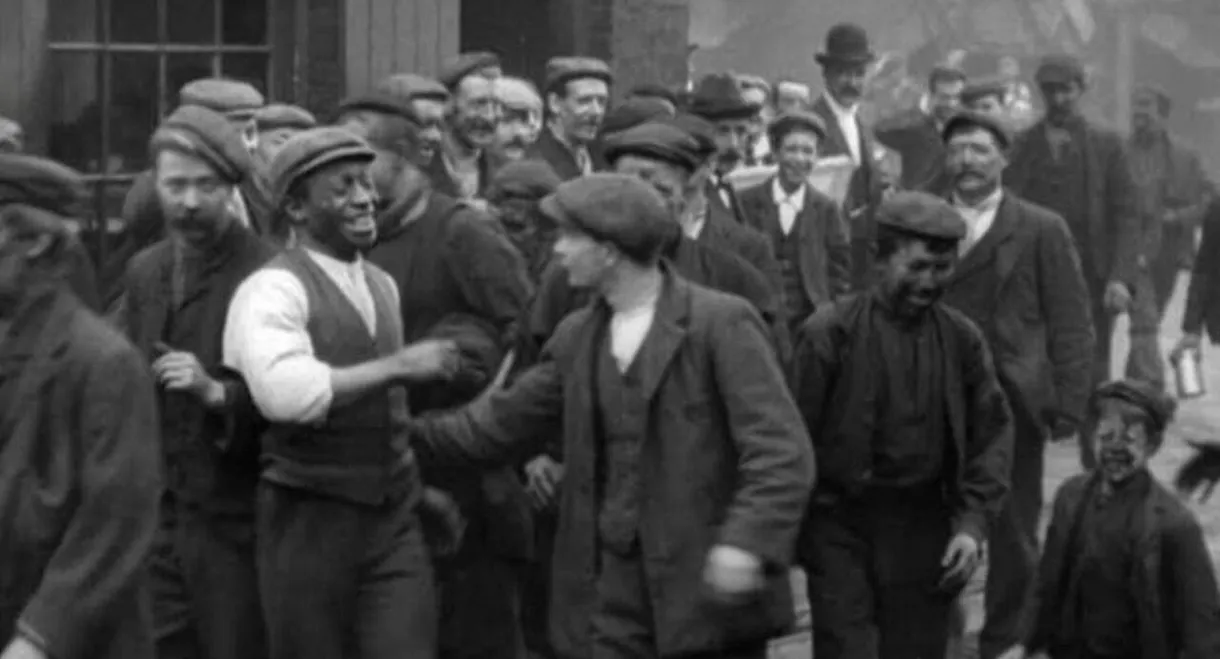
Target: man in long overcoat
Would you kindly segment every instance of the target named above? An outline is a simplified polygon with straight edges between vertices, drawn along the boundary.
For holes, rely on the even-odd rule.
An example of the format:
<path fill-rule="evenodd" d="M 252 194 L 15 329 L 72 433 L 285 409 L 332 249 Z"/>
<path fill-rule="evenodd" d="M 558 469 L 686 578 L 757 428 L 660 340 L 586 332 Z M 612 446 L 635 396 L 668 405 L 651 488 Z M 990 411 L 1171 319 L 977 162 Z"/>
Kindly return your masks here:
<path fill-rule="evenodd" d="M 1142 224 L 1124 141 L 1117 133 L 1095 126 L 1080 115 L 1079 101 L 1087 86 L 1082 64 L 1070 57 L 1051 56 L 1040 65 L 1036 77 L 1047 102 L 1047 116 L 1016 138 L 1005 179 L 1013 194 L 1054 211 L 1065 219 L 1078 249 L 1088 290 L 1095 337 L 1094 382 L 1109 381 L 1113 325 L 1116 315 L 1128 311 L 1140 277 Z"/>
<path fill-rule="evenodd" d="M 946 169 L 955 186 L 949 196 L 968 229 L 961 259 L 946 286 L 944 302 L 965 314 L 981 328 L 995 356 L 997 372 L 1013 410 L 1014 432 L 1010 495 L 990 531 L 986 595 L 987 617 L 980 640 L 983 657 L 995 657 L 1020 643 L 1031 621 L 1032 593 L 1036 575 L 1046 439 L 1071 437 L 1082 418 L 1091 383 L 1090 373 L 1094 338 L 1087 302 L 1088 294 L 1070 232 L 1061 217 L 1025 201 L 1002 187 L 1009 135 L 1002 121 L 980 113 L 966 112 L 952 118 L 945 127 Z"/>
<path fill-rule="evenodd" d="M 145 562 L 154 538 L 161 485 L 156 402 L 146 360 L 115 330 L 83 306 L 62 281 L 71 236 L 64 218 L 75 217 L 85 196 L 80 175 L 50 161 L 22 155 L 1 155 L 0 160 L 0 325 L 5 336 L 0 348 L 0 549 L 0 657 L 8 659 L 153 659 L 155 653 L 143 579 Z"/>
<path fill-rule="evenodd" d="M 157 544 L 150 562 L 159 659 L 262 659 L 266 653 L 254 558 L 254 502 L 259 470 L 259 435 L 264 426 L 241 379 L 222 367 L 221 337 L 230 300 L 240 282 L 274 256 L 274 249 L 237 220 L 227 208 L 233 191 L 249 174 L 248 156 L 240 135 L 222 115 L 198 106 L 182 106 L 163 122 L 150 140 L 157 192 L 168 236 L 131 259 L 125 278 L 126 302 L 123 326 L 158 378 L 161 419 L 161 452 L 168 471 Z"/>
<path fill-rule="evenodd" d="M 537 451 L 536 440 L 562 430 L 566 475 L 553 573 L 551 631 L 555 650 L 566 659 L 641 659 L 661 657 L 763 657 L 766 639 L 792 622 L 792 605 L 786 571 L 812 478 L 812 453 L 759 316 L 744 301 L 688 283 L 657 262 L 668 225 L 664 202 L 646 183 L 626 174 L 597 174 L 565 183 L 542 203 L 562 227 L 555 252 L 576 285 L 596 287 L 599 299 L 566 319 L 550 342 L 541 362 L 509 387 L 454 413 L 416 421 L 416 448 L 434 459 L 492 461 Z"/>

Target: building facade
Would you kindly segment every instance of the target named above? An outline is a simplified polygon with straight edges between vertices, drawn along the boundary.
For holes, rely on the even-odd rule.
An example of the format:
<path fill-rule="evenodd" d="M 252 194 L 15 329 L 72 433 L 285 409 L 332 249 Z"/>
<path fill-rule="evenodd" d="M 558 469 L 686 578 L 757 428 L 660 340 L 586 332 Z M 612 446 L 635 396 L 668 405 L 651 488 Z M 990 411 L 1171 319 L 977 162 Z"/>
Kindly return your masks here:
<path fill-rule="evenodd" d="M 147 166 L 147 138 L 158 121 L 175 103 L 177 89 L 188 80 L 218 74 L 251 82 L 272 100 L 301 104 L 325 118 L 344 95 L 366 89 L 381 76 L 404 71 L 434 73 L 446 59 L 463 50 L 492 50 L 502 55 L 508 72 L 540 80 L 548 57 L 559 54 L 587 54 L 611 60 L 626 84 L 645 80 L 678 84 L 685 80 L 688 0 L 0 0 L 0 114 L 20 121 L 26 129 L 28 150 L 62 160 L 86 173 L 95 184 L 98 218 L 86 227 L 100 252 L 105 252 L 106 235 L 119 230 L 122 199 L 132 177 Z"/>

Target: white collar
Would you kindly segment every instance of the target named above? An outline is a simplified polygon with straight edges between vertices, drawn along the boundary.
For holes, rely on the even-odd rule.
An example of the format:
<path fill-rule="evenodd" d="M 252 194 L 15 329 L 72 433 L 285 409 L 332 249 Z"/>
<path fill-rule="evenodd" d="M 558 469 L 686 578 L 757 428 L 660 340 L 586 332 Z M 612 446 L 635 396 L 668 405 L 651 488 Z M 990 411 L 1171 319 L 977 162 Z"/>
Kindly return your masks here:
<path fill-rule="evenodd" d="M 977 213 L 995 212 L 1002 200 L 1003 190 L 1002 186 L 996 189 L 993 193 L 976 204 L 972 205 L 967 204 L 959 198 L 955 191 L 953 195 L 953 204 L 960 209 L 968 210 Z"/>
<path fill-rule="evenodd" d="M 842 106 L 829 92 L 825 92 L 824 98 L 832 112 L 839 120 L 848 119 L 855 119 L 857 111 L 859 107 L 858 103 L 850 107 Z"/>
<path fill-rule="evenodd" d="M 793 194 L 788 194 L 781 185 L 777 176 L 772 180 L 772 191 L 773 199 L 777 206 L 787 203 L 792 205 L 797 208 L 803 209 L 805 205 L 806 189 L 806 185 L 801 185 Z"/>

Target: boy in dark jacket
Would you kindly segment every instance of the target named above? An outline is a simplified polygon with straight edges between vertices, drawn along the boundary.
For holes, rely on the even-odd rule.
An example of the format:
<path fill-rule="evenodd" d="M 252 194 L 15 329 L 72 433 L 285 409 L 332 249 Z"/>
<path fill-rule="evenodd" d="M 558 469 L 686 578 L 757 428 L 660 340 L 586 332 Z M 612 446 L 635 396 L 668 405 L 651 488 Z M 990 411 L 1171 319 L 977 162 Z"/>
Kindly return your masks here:
<path fill-rule="evenodd" d="M 1148 472 L 1147 462 L 1160 446 L 1176 406 L 1174 401 L 1146 383 L 1126 379 L 1101 385 L 1090 400 L 1083 434 L 1095 459 L 1096 468 L 1064 483 L 1056 497 L 1040 571 L 1039 610 L 1028 648 L 1030 655 L 1062 659 L 1185 659 L 1220 656 L 1220 606 L 1214 574 L 1200 526 L 1190 511 Z"/>

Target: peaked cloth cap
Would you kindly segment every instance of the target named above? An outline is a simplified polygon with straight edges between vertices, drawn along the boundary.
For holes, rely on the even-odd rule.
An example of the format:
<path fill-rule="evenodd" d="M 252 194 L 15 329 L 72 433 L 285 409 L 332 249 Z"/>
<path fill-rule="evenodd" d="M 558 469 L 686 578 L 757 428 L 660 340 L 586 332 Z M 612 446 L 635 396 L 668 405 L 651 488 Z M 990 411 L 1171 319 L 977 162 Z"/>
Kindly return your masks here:
<path fill-rule="evenodd" d="M 193 105 L 182 105 L 165 119 L 154 133 L 150 141 L 150 149 L 155 153 L 167 148 L 173 149 L 175 142 L 170 133 L 188 140 L 194 154 L 206 161 L 224 181 L 230 184 L 240 183 L 252 169 L 251 157 L 238 131 L 224 115 L 204 107 Z"/>
<path fill-rule="evenodd" d="M 671 104 L 677 107 L 681 103 L 678 95 L 675 91 L 664 85 L 657 83 L 641 83 L 631 88 L 627 94 L 627 98 L 652 98 L 662 100 Z"/>
<path fill-rule="evenodd" d="M 667 123 L 678 128 L 692 137 L 699 146 L 699 151 L 702 161 L 705 162 L 717 153 L 716 134 L 716 129 L 714 125 L 702 117 L 689 113 L 680 113 L 673 118 L 667 121 Z"/>
<path fill-rule="evenodd" d="M 398 93 L 380 89 L 376 89 L 370 92 L 350 97 L 341 101 L 337 108 L 337 114 L 341 116 L 346 113 L 363 111 L 400 117 L 405 119 L 416 125 L 420 123 L 419 118 L 411 104 L 411 99 Z"/>
<path fill-rule="evenodd" d="M 941 133 L 943 141 L 947 143 L 954 134 L 968 127 L 985 129 L 994 136 L 1001 149 L 1007 149 L 1011 144 L 1012 139 L 1011 134 L 1003 120 L 986 113 L 970 110 L 962 110 L 954 114 L 945 124 Z"/>
<path fill-rule="evenodd" d="M 20 204 L 33 207 L 64 218 L 75 218 L 81 216 L 87 196 L 87 187 L 81 174 L 75 170 L 55 161 L 38 156 L 14 153 L 0 153 L 0 207 L 12 204 Z"/>
<path fill-rule="evenodd" d="M 295 105 L 275 103 L 267 105 L 259 109 L 254 113 L 253 118 L 257 130 L 266 131 L 284 129 L 295 129 L 302 130 L 316 127 L 317 121 L 313 114 L 301 107 Z"/>
<path fill-rule="evenodd" d="M 600 59 L 585 57 L 560 56 L 552 58 L 547 62 L 544 87 L 546 92 L 554 92 L 558 90 L 569 81 L 586 78 L 592 78 L 600 80 L 608 85 L 613 83 L 613 74 L 607 63 Z"/>
<path fill-rule="evenodd" d="M 607 139 L 604 150 L 607 161 L 613 165 L 621 157 L 629 155 L 639 156 L 662 161 L 692 171 L 698 168 L 704 161 L 702 146 L 696 138 L 689 133 L 670 123 L 647 122 L 611 136 Z"/>
<path fill-rule="evenodd" d="M 712 121 L 734 119 L 742 119 L 754 116 L 759 110 L 745 99 L 738 83 L 732 74 L 710 74 L 699 81 L 689 99 L 688 108 L 691 113 Z"/>
<path fill-rule="evenodd" d="M 448 102 L 450 95 L 448 88 L 437 79 L 413 73 L 391 75 L 384 79 L 375 87 L 375 91 L 409 100 L 424 99 Z"/>
<path fill-rule="evenodd" d="M 324 126 L 299 132 L 287 140 L 271 162 L 269 169 L 273 201 L 277 207 L 282 206 L 286 196 L 295 184 L 321 169 L 337 162 L 353 160 L 370 163 L 375 157 L 375 153 L 363 139 L 347 130 L 332 126 Z"/>
<path fill-rule="evenodd" d="M 1161 116 L 1167 116 L 1171 113 L 1173 106 L 1172 99 L 1166 91 L 1160 86 L 1150 83 L 1146 83 L 1138 86 L 1133 94 L 1133 98 L 1136 102 L 1151 101 L 1155 103 Z"/>
<path fill-rule="evenodd" d="M 924 192 L 914 191 L 898 191 L 882 202 L 877 212 L 877 224 L 901 233 L 927 239 L 959 241 L 966 236 L 967 227 L 957 210 L 944 199 Z"/>
<path fill-rule="evenodd" d="M 509 199 L 539 200 L 554 192 L 561 182 L 558 176 L 546 161 L 532 159 L 509 162 L 501 167 L 493 176 L 487 195 L 489 201 L 496 203 Z"/>
<path fill-rule="evenodd" d="M 179 91 L 179 105 L 195 105 L 204 107 L 232 118 L 249 118 L 257 109 L 267 104 L 264 96 L 250 84 L 241 81 L 225 78 L 205 78 L 188 82 Z"/>
<path fill-rule="evenodd" d="M 634 97 L 626 100 L 613 108 L 606 114 L 602 124 L 601 131 L 603 135 L 607 136 L 624 131 L 655 119 L 673 117 L 673 112 L 663 99 L 652 97 Z"/>
<path fill-rule="evenodd" d="M 1099 386 L 1091 396 L 1089 409 L 1092 414 L 1096 414 L 1099 401 L 1107 399 L 1115 399 L 1124 401 L 1141 408 L 1147 413 L 1150 426 L 1148 430 L 1157 435 L 1164 432 L 1172 420 L 1177 408 L 1176 401 L 1158 388 L 1140 380 L 1125 379 L 1107 382 Z"/>
<path fill-rule="evenodd" d="M 634 262 L 652 264 L 671 239 L 673 223 L 665 203 L 657 192 L 647 183 L 634 176 L 611 173 L 595 173 L 590 175 L 570 180 L 559 185 L 556 191 L 542 200 L 539 207 L 542 213 L 558 225 L 571 227 L 597 240 L 611 244 Z"/>
<path fill-rule="evenodd" d="M 871 63 L 877 58 L 871 47 L 867 33 L 861 26 L 850 23 L 841 23 L 831 27 L 826 36 L 824 50 L 815 55 L 815 60 L 824 66 L 838 64 L 854 65 Z"/>
<path fill-rule="evenodd" d="M 998 78 L 988 78 L 990 79 L 974 80 L 969 82 L 962 92 L 961 97 L 961 103 L 969 105 L 989 96 L 997 96 L 1002 102 L 1007 94 L 1007 84 L 1002 80 Z"/>
<path fill-rule="evenodd" d="M 542 100 L 535 86 L 527 80 L 515 77 L 502 77 L 497 80 L 496 94 L 499 101 L 507 110 L 515 112 L 542 112 Z"/>
<path fill-rule="evenodd" d="M 439 81 L 450 91 L 455 90 L 466 77 L 476 74 L 482 74 L 488 77 L 499 77 L 501 73 L 501 61 L 498 55 L 485 51 L 474 51 L 460 54 L 445 63 L 438 77 Z"/>
<path fill-rule="evenodd" d="M 1070 84 L 1075 83 L 1083 86 L 1086 81 L 1085 71 L 1079 60 L 1069 55 L 1047 55 L 1040 63 L 1035 74 L 1035 79 L 1038 84 Z"/>
<path fill-rule="evenodd" d="M 783 113 L 772 121 L 767 129 L 768 140 L 773 150 L 778 149 L 786 136 L 793 132 L 802 131 L 811 132 L 817 136 L 820 141 L 825 139 L 827 134 L 825 123 L 817 114 L 803 111 L 792 111 Z"/>

